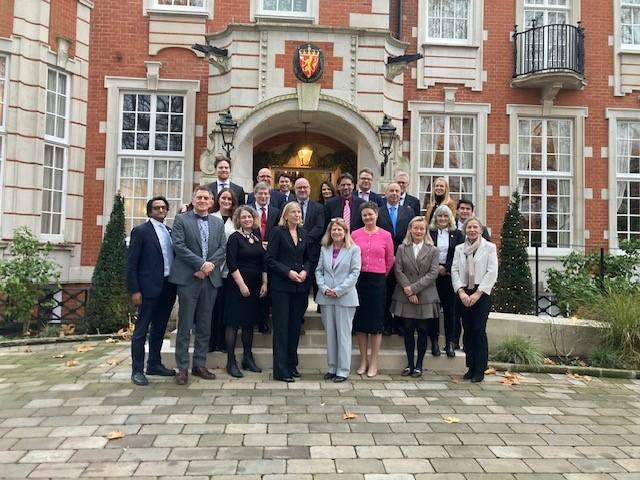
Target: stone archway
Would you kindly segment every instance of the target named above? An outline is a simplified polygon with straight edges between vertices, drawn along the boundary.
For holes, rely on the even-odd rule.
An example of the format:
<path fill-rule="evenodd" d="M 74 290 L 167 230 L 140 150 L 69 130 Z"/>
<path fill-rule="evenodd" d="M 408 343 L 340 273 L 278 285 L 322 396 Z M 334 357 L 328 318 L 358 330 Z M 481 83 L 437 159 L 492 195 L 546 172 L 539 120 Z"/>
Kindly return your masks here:
<path fill-rule="evenodd" d="M 311 122 L 314 130 L 334 138 L 348 146 L 357 154 L 357 168 L 367 167 L 378 172 L 380 162 L 379 153 L 379 143 L 375 125 L 352 105 L 338 98 L 321 94 L 317 110 L 309 111 L 300 110 L 297 93 L 273 98 L 259 104 L 240 120 L 235 139 L 236 149 L 232 155 L 234 174 L 234 180 L 247 188 L 253 186 L 253 145 L 278 134 L 302 128 L 302 122 Z"/>

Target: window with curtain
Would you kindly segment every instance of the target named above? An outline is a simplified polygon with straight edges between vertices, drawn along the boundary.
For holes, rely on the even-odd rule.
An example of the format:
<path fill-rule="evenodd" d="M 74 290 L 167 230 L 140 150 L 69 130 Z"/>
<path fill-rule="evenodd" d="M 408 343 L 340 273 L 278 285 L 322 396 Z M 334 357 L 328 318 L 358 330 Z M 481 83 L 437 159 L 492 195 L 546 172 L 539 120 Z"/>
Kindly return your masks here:
<path fill-rule="evenodd" d="M 54 237 L 61 236 L 63 231 L 64 211 L 65 202 L 64 198 L 69 142 L 68 144 L 70 88 L 69 76 L 61 71 L 49 69 L 47 77 L 45 123 L 45 140 L 43 156 L 43 170 L 41 216 L 41 234 Z"/>
<path fill-rule="evenodd" d="M 620 0 L 621 3 L 620 8 L 621 16 L 620 20 L 621 38 L 621 44 L 635 47 L 640 46 L 640 0 Z"/>
<path fill-rule="evenodd" d="M 471 37 L 470 28 L 470 0 L 427 0 L 427 40 L 465 42 L 469 41 Z"/>
<path fill-rule="evenodd" d="M 260 0 L 261 9 L 260 10 L 262 14 L 271 15 L 298 15 L 305 16 L 309 14 L 309 0 Z"/>
<path fill-rule="evenodd" d="M 454 199 L 467 198 L 474 199 L 475 191 L 476 163 L 476 120 L 474 116 L 456 115 L 435 115 L 423 114 L 420 118 L 420 158 L 418 167 L 419 185 L 419 195 L 421 199 L 429 196 L 434 179 L 441 176 L 447 178 L 451 195 Z"/>
<path fill-rule="evenodd" d="M 207 0 L 153 0 L 150 7 L 160 10 L 173 10 L 177 12 L 201 12 L 205 10 L 207 5 Z"/>
<path fill-rule="evenodd" d="M 127 233 L 135 226 L 146 221 L 146 201 L 157 194 L 165 196 L 171 205 L 168 220 L 170 224 L 182 202 L 182 187 L 184 156 L 184 97 L 180 95 L 132 94 L 122 94 L 120 125 L 120 144 L 118 170 L 118 188 L 124 197 L 126 229 Z"/>
<path fill-rule="evenodd" d="M 518 120 L 518 190 L 521 195 L 521 212 L 524 222 L 523 227 L 530 246 L 540 245 L 544 249 L 571 248 L 571 221 L 573 197 L 572 192 L 573 132 L 573 121 L 563 119 L 546 119 L 532 118 Z"/>
<path fill-rule="evenodd" d="M 635 238 L 640 238 L 640 122 L 618 121 L 617 126 L 616 151 L 616 204 L 617 236 L 619 240 Z"/>
<path fill-rule="evenodd" d="M 559 45 L 568 46 L 567 31 L 563 28 L 539 29 L 540 35 L 522 37 L 522 41 L 535 41 L 534 45 L 528 44 L 522 45 L 523 60 L 527 65 L 535 60 L 535 69 L 561 68 L 565 66 L 568 53 L 566 49 L 558 48 Z M 523 30 L 531 29 L 534 25 L 538 27 L 549 25 L 563 25 L 570 22 L 571 14 L 571 0 L 525 0 L 524 9 Z M 531 64 L 526 70 L 534 69 Z"/>

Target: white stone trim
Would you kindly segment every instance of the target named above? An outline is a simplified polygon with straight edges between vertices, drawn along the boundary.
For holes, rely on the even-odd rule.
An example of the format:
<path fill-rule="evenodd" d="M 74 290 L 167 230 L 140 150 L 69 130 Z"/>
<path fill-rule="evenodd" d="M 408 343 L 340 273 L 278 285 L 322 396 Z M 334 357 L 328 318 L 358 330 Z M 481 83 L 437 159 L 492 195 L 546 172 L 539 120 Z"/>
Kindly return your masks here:
<path fill-rule="evenodd" d="M 409 101 L 407 107 L 411 117 L 410 143 L 411 141 L 410 155 L 411 175 L 413 179 L 418 179 L 418 171 L 420 148 L 420 114 L 434 114 L 473 115 L 476 119 L 476 157 L 475 162 L 476 194 L 475 203 L 479 218 L 484 223 L 486 219 L 486 199 L 487 193 L 485 189 L 486 184 L 488 121 L 488 116 L 491 112 L 491 103 L 454 103 L 423 101 Z M 413 194 L 417 193 L 418 181 L 413 181 Z"/>
<path fill-rule="evenodd" d="M 250 21 L 261 22 L 290 22 L 294 23 L 307 22 L 317 25 L 319 22 L 319 6 L 320 0 L 307 0 L 308 9 L 306 14 L 300 14 L 292 13 L 288 14 L 282 13 L 267 13 L 263 12 L 261 6 L 262 0 L 250 0 L 250 10 L 249 15 Z"/>
<path fill-rule="evenodd" d="M 571 230 L 572 234 L 571 245 L 584 245 L 585 237 L 585 217 L 584 198 L 585 176 L 584 144 L 585 136 L 585 120 L 588 115 L 588 107 L 566 107 L 558 106 L 544 108 L 540 105 L 528 105 L 506 104 L 506 112 L 509 117 L 509 136 L 510 140 L 509 171 L 510 190 L 514 191 L 517 187 L 517 153 L 518 121 L 520 117 L 531 117 L 548 119 L 555 118 L 571 119 L 574 123 L 574 162 L 572 166 L 573 210 Z M 555 258 L 563 256 L 578 248 L 562 249 L 545 249 L 543 246 L 540 250 L 541 255 L 551 258 Z M 534 248 L 528 248 L 530 254 L 534 254 Z"/>
<path fill-rule="evenodd" d="M 609 250 L 613 251 L 619 248 L 619 243 L 617 235 L 617 136 L 617 121 L 633 121 L 640 122 L 640 109 L 620 108 L 607 108 L 605 111 L 605 117 L 608 121 L 608 156 L 609 160 L 608 165 L 608 191 L 612 193 L 608 197 L 609 239 Z"/>
<path fill-rule="evenodd" d="M 120 102 L 121 94 L 127 92 L 148 93 L 174 93 L 184 95 L 185 99 L 184 159 L 183 168 L 183 199 L 187 204 L 192 192 L 192 178 L 186 175 L 194 170 L 195 126 L 196 93 L 200 91 L 200 82 L 196 80 L 175 80 L 158 78 L 157 89 L 152 91 L 148 89 L 148 78 L 113 77 L 107 76 L 103 84 L 107 90 L 107 106 L 104 179 L 104 187 L 103 214 L 104 218 L 108 218 L 110 214 L 116 189 L 118 173 L 118 148 L 120 125 Z"/>

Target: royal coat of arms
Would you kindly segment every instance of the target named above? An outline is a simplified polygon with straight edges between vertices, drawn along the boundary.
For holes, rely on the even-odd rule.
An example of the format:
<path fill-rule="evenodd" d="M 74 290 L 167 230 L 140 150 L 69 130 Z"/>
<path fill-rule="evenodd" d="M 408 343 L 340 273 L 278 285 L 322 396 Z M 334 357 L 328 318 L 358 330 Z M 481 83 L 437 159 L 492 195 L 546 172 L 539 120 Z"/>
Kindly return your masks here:
<path fill-rule="evenodd" d="M 313 83 L 320 79 L 323 73 L 324 67 L 324 54 L 320 48 L 311 44 L 306 44 L 298 47 L 295 52 L 293 62 L 294 72 L 297 78 L 302 81 L 308 83 Z"/>

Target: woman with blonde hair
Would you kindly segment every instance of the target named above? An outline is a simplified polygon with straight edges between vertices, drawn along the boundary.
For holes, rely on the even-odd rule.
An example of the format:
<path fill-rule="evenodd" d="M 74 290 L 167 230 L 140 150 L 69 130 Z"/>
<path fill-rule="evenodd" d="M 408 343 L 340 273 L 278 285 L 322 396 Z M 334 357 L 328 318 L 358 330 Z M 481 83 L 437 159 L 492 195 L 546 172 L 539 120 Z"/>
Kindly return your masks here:
<path fill-rule="evenodd" d="M 486 331 L 486 325 L 491 305 L 491 292 L 498 275 L 498 261 L 495 244 L 482 238 L 483 225 L 477 218 L 471 217 L 464 222 L 463 232 L 466 236 L 465 242 L 456 247 L 451 273 L 453 287 L 457 295 L 457 307 L 461 313 L 464 330 L 463 339 L 468 370 L 462 378 L 475 382 L 483 381 L 488 359 L 488 343 Z"/>
<path fill-rule="evenodd" d="M 331 220 L 321 241 L 322 247 L 317 268 L 315 273 L 318 290 L 315 303 L 322 306 L 321 315 L 326 334 L 328 370 L 323 378 L 339 383 L 345 381 L 350 374 L 352 342 L 352 323 L 356 308 L 359 304 L 355 286 L 360 273 L 361 263 L 360 248 L 352 242 L 348 227 L 342 218 L 336 218 Z"/>
<path fill-rule="evenodd" d="M 403 322 L 404 332 L 404 343 L 407 356 L 407 367 L 402 371 L 403 376 L 421 377 L 423 370 L 423 362 L 427 347 L 427 338 L 429 330 L 429 325 L 438 322 L 440 308 L 438 295 L 435 284 L 438 273 L 438 253 L 427 233 L 427 227 L 425 218 L 421 216 L 416 216 L 409 222 L 406 236 L 402 244 L 397 248 L 394 270 L 397 282 L 392 298 L 391 311 L 397 319 Z M 418 334 L 417 351 L 417 358 L 414 364 L 414 357 L 415 341 L 414 334 L 417 329 Z"/>
<path fill-rule="evenodd" d="M 312 270 L 312 261 L 308 253 L 307 235 L 302 228 L 302 216 L 300 204 L 294 201 L 286 204 L 283 208 L 278 226 L 271 231 L 266 253 L 266 261 L 270 277 L 272 308 L 273 332 L 273 379 L 291 383 L 300 376 L 297 367 L 298 360 L 297 351 L 301 327 L 308 304 L 308 296 L 311 283 L 309 274 Z"/>
<path fill-rule="evenodd" d="M 426 196 L 424 202 L 425 216 L 428 224 L 431 223 L 436 208 L 441 205 L 446 205 L 450 210 L 455 219 L 457 203 L 451 197 L 447 180 L 443 177 L 438 177 L 433 180 L 430 196 L 428 202 Z"/>

